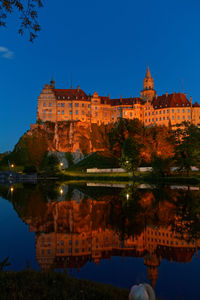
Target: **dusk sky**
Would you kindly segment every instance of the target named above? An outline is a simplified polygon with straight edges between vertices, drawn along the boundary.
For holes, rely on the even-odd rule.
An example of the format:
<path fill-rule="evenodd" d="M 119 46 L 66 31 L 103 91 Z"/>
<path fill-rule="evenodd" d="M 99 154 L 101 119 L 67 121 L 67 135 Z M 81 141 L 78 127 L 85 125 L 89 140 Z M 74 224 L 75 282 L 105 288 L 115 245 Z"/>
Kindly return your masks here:
<path fill-rule="evenodd" d="M 122 97 L 139 96 L 147 66 L 149 65 L 150 69 L 158 95 L 165 93 L 184 91 L 196 101 L 200 102 L 200 0 L 171 0 L 165 1 L 159 0 L 123 1 L 103 0 L 99 1 L 91 0 L 75 0 L 71 1 L 63 0 L 46 0 L 46 4 L 39 12 L 39 21 L 43 29 L 33 44 L 28 41 L 28 33 L 21 37 L 17 32 L 19 21 L 14 13 L 8 20 L 7 28 L 0 28 L 0 97 L 1 101 L 0 118 L 0 152 L 13 149 L 20 136 L 30 128 L 30 124 L 36 122 L 37 98 L 41 91 L 44 84 L 50 82 L 52 75 L 55 79 L 57 88 L 70 88 L 70 76 L 72 72 L 73 87 L 79 86 L 87 93 L 92 93 L 96 90 L 101 96 L 110 94 L 110 97 Z"/>

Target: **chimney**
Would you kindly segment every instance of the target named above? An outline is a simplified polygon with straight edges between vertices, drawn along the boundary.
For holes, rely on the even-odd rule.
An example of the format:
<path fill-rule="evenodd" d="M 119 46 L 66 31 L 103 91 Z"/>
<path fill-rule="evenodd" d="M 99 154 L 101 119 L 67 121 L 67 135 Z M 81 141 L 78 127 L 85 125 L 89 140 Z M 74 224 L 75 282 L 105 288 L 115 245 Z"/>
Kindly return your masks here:
<path fill-rule="evenodd" d="M 168 92 L 166 92 L 166 97 L 168 97 Z"/>
<path fill-rule="evenodd" d="M 190 104 L 192 108 L 192 97 L 190 95 Z"/>
<path fill-rule="evenodd" d="M 77 87 L 77 92 L 79 92 L 79 84 Z"/>
<path fill-rule="evenodd" d="M 184 94 L 187 99 L 187 93 Z"/>

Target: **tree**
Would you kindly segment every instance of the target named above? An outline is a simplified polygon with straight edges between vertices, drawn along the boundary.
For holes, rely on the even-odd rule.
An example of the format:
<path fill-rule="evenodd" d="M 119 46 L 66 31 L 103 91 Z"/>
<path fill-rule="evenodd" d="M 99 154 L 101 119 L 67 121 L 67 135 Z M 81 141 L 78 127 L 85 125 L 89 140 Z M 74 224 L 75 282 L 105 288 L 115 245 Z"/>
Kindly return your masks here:
<path fill-rule="evenodd" d="M 173 163 L 173 161 L 171 157 L 166 158 L 160 157 L 156 155 L 153 155 L 153 157 L 151 163 L 153 169 L 153 173 L 157 176 L 161 177 L 170 176 L 171 172 L 171 167 Z"/>
<path fill-rule="evenodd" d="M 192 124 L 185 123 L 181 126 L 184 128 L 178 128 L 175 132 L 177 143 L 175 150 L 175 158 L 176 164 L 178 167 L 180 171 L 186 171 L 188 177 L 192 166 L 200 167 L 200 129 L 196 126 Z"/>
<path fill-rule="evenodd" d="M 133 172 L 133 176 L 135 171 L 139 165 L 141 161 L 140 152 L 142 146 L 138 143 L 136 139 L 132 137 L 129 137 L 124 141 L 122 151 L 122 156 L 120 160 L 120 165 L 126 169 L 126 170 L 131 171 Z"/>
<path fill-rule="evenodd" d="M 37 37 L 37 33 L 41 30 L 41 28 L 37 20 L 38 20 L 38 16 L 37 9 L 43 7 L 44 0 L 25 0 L 27 1 L 19 0 L 0 0 L 0 26 L 6 27 L 6 19 L 8 15 L 14 13 L 16 10 L 19 14 L 19 18 L 21 21 L 20 26 L 18 32 L 22 35 L 24 34 L 24 30 L 28 30 L 29 31 L 30 39 L 31 43 Z"/>

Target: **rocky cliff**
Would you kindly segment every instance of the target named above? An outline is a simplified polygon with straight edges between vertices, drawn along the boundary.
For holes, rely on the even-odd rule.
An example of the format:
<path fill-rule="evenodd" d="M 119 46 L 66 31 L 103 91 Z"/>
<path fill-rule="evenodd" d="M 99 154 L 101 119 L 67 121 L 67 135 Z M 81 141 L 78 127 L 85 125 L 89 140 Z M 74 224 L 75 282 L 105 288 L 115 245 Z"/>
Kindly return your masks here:
<path fill-rule="evenodd" d="M 78 152 L 85 154 L 88 154 L 93 152 L 100 151 L 108 150 L 109 148 L 108 132 L 110 131 L 112 125 L 102 125 L 98 126 L 97 124 L 85 123 L 77 121 L 70 121 L 66 122 L 59 122 L 55 123 L 51 122 L 46 122 L 43 124 L 31 124 L 31 130 L 27 132 L 27 135 L 42 135 L 46 139 L 49 151 L 69 152 L 73 153 Z"/>

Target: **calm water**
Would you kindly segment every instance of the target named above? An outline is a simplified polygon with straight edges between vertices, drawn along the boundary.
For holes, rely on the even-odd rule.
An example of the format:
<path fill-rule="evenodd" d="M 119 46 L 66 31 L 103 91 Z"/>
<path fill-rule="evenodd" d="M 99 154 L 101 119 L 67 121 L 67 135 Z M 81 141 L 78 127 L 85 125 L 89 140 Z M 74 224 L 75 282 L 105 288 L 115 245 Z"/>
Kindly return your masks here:
<path fill-rule="evenodd" d="M 163 299 L 200 299 L 199 292 L 200 279 L 199 274 L 200 264 L 198 256 L 198 252 L 200 245 L 200 188 L 175 186 L 155 187 L 141 185 L 136 187 L 120 184 L 113 186 L 106 184 L 97 184 L 91 183 L 58 185 L 54 186 L 51 184 L 33 185 L 0 186 L 0 238 L 1 242 L 0 253 L 0 261 L 8 256 L 11 265 L 8 269 L 20 270 L 30 266 L 37 270 L 53 268 L 59 271 L 67 269 L 69 275 L 128 288 L 136 283 L 145 282 L 150 282 L 155 289 L 157 297 Z"/>

